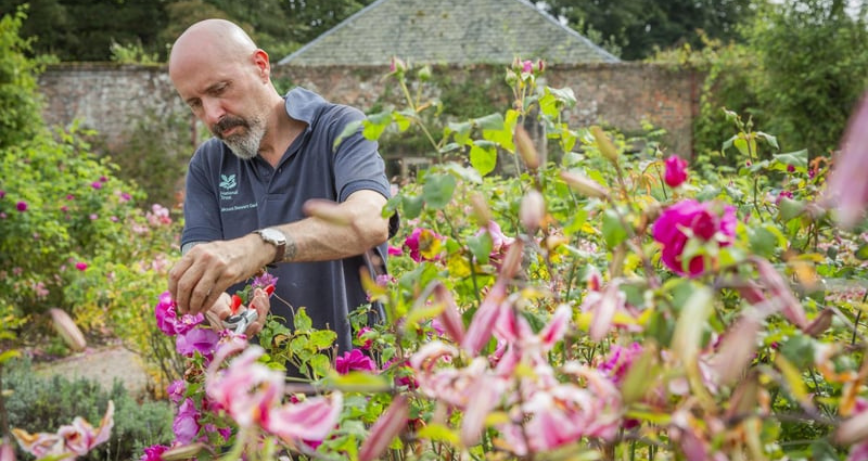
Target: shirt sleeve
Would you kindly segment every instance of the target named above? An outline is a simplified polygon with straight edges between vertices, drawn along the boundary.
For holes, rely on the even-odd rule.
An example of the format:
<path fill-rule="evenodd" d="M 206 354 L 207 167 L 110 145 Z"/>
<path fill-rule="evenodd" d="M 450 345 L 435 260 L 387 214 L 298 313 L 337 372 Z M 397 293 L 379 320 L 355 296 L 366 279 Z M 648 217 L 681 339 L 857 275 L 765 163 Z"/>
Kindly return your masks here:
<path fill-rule="evenodd" d="M 390 187 L 385 172 L 385 164 L 378 150 L 378 143 L 365 138 L 360 129 L 342 140 L 334 152 L 334 169 L 336 190 L 339 201 L 343 202 L 353 193 L 360 190 L 372 190 L 382 194 L 386 199 L 390 198 Z M 343 106 L 335 117 L 334 123 L 330 126 L 332 139 L 336 139 L 343 131 L 346 126 L 350 123 L 364 119 L 364 114 L 356 109 Z"/>
<path fill-rule="evenodd" d="M 198 149 L 191 160 L 186 177 L 184 205 L 184 228 L 181 241 L 182 246 L 194 242 L 207 242 L 223 239 L 220 213 L 216 187 L 213 180 L 207 160 L 208 147 L 206 143 Z"/>

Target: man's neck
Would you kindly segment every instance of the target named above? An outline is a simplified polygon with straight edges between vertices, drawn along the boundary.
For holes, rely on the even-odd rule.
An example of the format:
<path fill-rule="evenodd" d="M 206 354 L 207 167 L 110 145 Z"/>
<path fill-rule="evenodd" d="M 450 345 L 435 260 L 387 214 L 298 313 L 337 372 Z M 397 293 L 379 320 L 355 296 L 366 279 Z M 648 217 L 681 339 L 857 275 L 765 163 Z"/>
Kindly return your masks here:
<path fill-rule="evenodd" d="M 278 107 L 272 112 L 268 126 L 266 137 L 262 141 L 259 152 L 260 157 L 276 168 L 282 158 L 287 150 L 298 136 L 302 133 L 306 125 L 304 122 L 291 118 L 286 112 L 282 98 Z"/>

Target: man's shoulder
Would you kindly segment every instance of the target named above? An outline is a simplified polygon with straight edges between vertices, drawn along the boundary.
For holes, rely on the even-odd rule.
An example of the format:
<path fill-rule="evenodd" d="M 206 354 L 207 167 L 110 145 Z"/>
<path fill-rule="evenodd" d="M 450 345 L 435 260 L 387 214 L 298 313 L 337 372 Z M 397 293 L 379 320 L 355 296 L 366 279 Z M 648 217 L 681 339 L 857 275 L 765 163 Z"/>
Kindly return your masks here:
<path fill-rule="evenodd" d="M 330 102 L 320 95 L 310 90 L 300 87 L 295 87 L 286 94 L 286 108 L 287 112 L 292 118 L 303 121 L 311 125 L 315 125 L 317 121 L 324 118 L 330 121 L 343 121 L 347 122 L 361 119 L 365 116 L 361 111 L 348 105 Z"/>

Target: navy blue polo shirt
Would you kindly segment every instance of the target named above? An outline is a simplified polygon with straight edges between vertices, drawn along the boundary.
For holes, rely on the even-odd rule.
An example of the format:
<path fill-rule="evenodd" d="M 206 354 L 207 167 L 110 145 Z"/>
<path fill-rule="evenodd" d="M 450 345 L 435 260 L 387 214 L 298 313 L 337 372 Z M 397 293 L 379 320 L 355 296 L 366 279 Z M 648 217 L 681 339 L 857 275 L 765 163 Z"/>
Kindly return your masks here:
<path fill-rule="evenodd" d="M 334 142 L 348 123 L 363 119 L 365 114 L 352 107 L 330 103 L 311 91 L 296 87 L 285 96 L 285 108 L 290 117 L 307 123 L 307 128 L 291 145 L 275 168 L 259 157 L 248 160 L 239 159 L 220 139 L 212 138 L 199 147 L 190 162 L 186 180 L 185 219 L 181 244 L 235 239 L 262 228 L 293 222 L 306 218 L 301 208 L 307 200 L 316 198 L 342 202 L 357 190 L 373 190 L 389 198 L 390 188 L 377 144 L 364 138 L 359 131 L 343 140 L 337 149 L 333 149 Z M 365 265 L 364 259 L 359 256 L 336 261 L 287 263 L 269 271 L 279 278 L 271 305 L 271 312 L 287 319 L 291 328 L 292 309 L 305 307 L 316 328 L 334 330 L 338 335 L 338 344 L 342 352 L 351 349 L 352 334 L 347 313 L 369 301 L 361 285 L 360 271 Z M 279 298 L 287 300 L 292 307 L 285 305 Z M 238 284 L 231 292 L 244 285 Z"/>

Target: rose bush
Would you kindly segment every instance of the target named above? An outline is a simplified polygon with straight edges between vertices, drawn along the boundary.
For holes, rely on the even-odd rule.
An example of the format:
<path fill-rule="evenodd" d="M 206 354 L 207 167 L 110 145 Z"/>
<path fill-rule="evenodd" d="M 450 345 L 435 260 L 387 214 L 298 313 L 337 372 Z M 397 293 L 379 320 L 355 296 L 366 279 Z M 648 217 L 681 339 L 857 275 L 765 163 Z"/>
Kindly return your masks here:
<path fill-rule="evenodd" d="M 711 169 L 700 155 L 687 165 L 655 144 L 636 152 L 620 133 L 567 126 L 562 110 L 576 103 L 569 90 L 536 86 L 543 64 L 518 61 L 505 73 L 516 100 L 509 112 L 466 121 L 449 120 L 439 140 L 428 133 L 437 162 L 391 199 L 384 213 L 399 211 L 406 224 L 390 251 L 390 276 L 365 281 L 371 298 L 386 307 L 387 322 L 372 324 L 365 306 L 353 314 L 357 350 L 333 351 L 328 332 L 313 330 L 302 306 L 296 312 L 294 332 L 270 320 L 256 347 L 226 332 L 189 354 L 186 383 L 177 383 L 170 393 L 180 405 L 176 444 L 148 449 L 143 459 L 173 459 L 180 454 L 206 458 L 232 447 L 227 456 L 271 459 L 282 454 L 309 459 L 714 459 L 864 459 L 867 442 L 863 313 L 868 291 L 859 281 L 865 274 L 864 201 L 842 196 L 846 182 L 864 168 L 865 146 L 845 141 L 840 162 L 852 170 L 833 169 L 828 193 L 829 162 L 808 161 L 807 152 L 778 153 L 776 139 L 729 113 L 736 134 L 723 145 L 742 159 L 740 169 Z M 413 68 L 397 60 L 392 72 L 409 106 L 372 115 L 355 127 L 373 138 L 388 130 L 425 129 L 420 114 L 434 105 L 411 97 Z M 522 126 L 540 122 L 553 149 L 543 155 Z M 498 165 L 499 152 L 513 155 L 512 165 Z M 844 219 L 850 230 L 836 228 L 834 219 Z M 282 384 L 291 368 L 302 374 Z M 515 175 L 498 175 L 498 169 L 513 169 Z"/>

